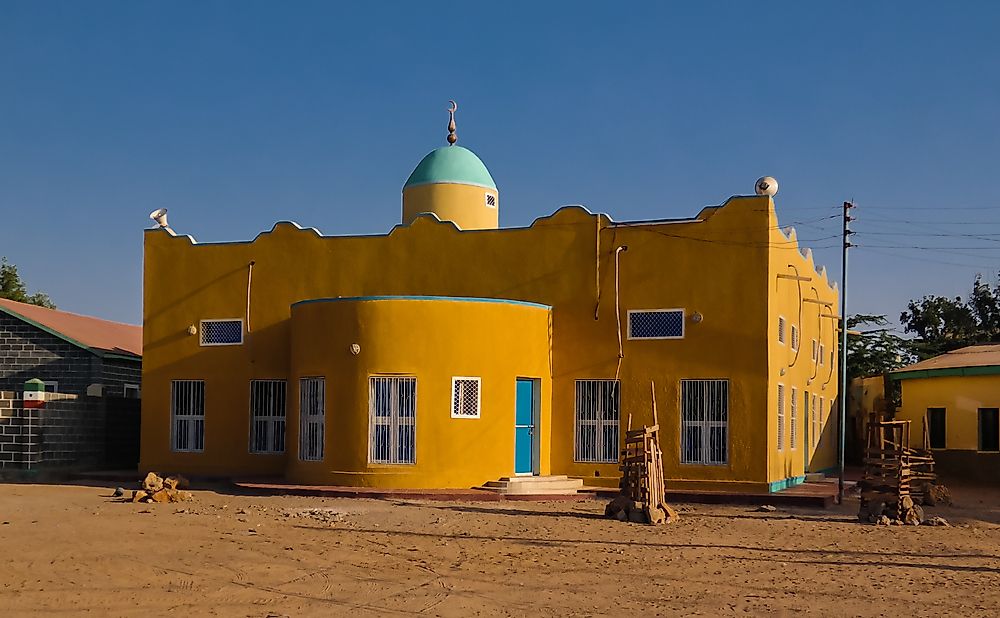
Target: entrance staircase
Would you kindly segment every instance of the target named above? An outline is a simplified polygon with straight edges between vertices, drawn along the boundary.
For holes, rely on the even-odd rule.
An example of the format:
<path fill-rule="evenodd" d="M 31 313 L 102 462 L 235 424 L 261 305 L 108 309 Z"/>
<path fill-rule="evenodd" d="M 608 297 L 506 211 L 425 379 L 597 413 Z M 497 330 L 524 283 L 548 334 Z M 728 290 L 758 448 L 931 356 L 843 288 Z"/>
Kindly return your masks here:
<path fill-rule="evenodd" d="M 553 475 L 551 476 L 525 476 L 503 477 L 498 480 L 485 483 L 482 489 L 493 491 L 507 495 L 574 495 L 583 488 L 583 479 L 572 479 L 564 475 Z"/>

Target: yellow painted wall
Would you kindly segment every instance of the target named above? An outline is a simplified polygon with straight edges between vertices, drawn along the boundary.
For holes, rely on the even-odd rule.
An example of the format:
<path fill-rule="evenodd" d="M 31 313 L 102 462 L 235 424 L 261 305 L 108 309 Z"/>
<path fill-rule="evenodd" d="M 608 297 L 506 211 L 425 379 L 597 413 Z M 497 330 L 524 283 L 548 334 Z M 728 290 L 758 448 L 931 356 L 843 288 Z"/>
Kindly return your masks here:
<path fill-rule="evenodd" d="M 324 377 L 326 381 L 326 440 L 324 461 L 300 461 L 291 447 L 287 471 L 288 479 L 297 483 L 410 488 L 465 488 L 514 473 L 514 422 L 516 378 L 538 378 L 541 391 L 540 425 L 546 431 L 539 437 L 541 474 L 549 474 L 548 430 L 550 426 L 549 310 L 540 307 L 505 303 L 418 299 L 394 300 L 347 300 L 303 303 L 293 306 L 289 401 L 298 402 L 299 377 Z M 369 377 L 375 375 L 407 375 L 417 377 L 415 465 L 368 464 Z M 481 418 L 451 418 L 452 376 L 481 377 Z M 290 447 L 298 446 L 298 405 L 290 405 L 288 438 Z M 356 342 L 361 350 L 356 356 L 350 349 Z"/>
<path fill-rule="evenodd" d="M 777 218 L 771 211 L 769 235 L 771 250 L 769 255 L 767 344 L 769 359 L 769 375 L 767 435 L 759 437 L 770 444 L 768 460 L 768 481 L 772 483 L 835 467 L 837 460 L 837 415 L 834 408 L 838 390 L 838 322 L 826 315 L 839 315 L 839 298 L 835 284 L 829 283 L 824 269 L 817 269 L 810 251 L 800 251 L 795 230 L 786 231 L 780 228 Z M 778 444 L 778 383 L 785 386 L 785 435 L 783 444 Z M 797 406 L 794 449 L 792 442 L 792 396 Z M 779 341 L 779 316 L 785 318 L 785 343 Z M 792 348 L 792 325 L 799 330 L 798 350 Z M 815 359 L 812 351 L 813 339 L 818 347 Z M 808 415 L 805 400 L 807 392 L 809 396 Z M 813 421 L 818 418 L 818 431 Z M 813 395 L 817 404 L 813 409 Z"/>
<path fill-rule="evenodd" d="M 1000 375 L 984 375 L 979 376 L 952 376 L 906 379 L 901 381 L 902 401 L 896 416 L 897 420 L 911 420 L 911 444 L 919 446 L 922 442 L 922 421 L 929 407 L 945 407 L 946 437 L 946 449 L 976 451 L 978 447 L 978 408 L 1000 407 Z"/>
<path fill-rule="evenodd" d="M 407 225 L 413 222 L 419 214 L 434 213 L 440 220 L 454 222 L 461 230 L 494 229 L 498 227 L 499 203 L 494 207 L 486 206 L 486 195 L 492 195 L 497 202 L 499 198 L 496 190 L 483 187 L 453 183 L 433 183 L 408 187 L 403 192 L 403 215 L 402 222 Z"/>
<path fill-rule="evenodd" d="M 651 422 L 650 383 L 655 381 L 666 479 L 670 485 L 759 489 L 799 471 L 803 457 L 775 454 L 775 388 L 781 367 L 805 389 L 812 372 L 808 363 L 809 340 L 816 335 L 825 339 L 827 354 L 834 350 L 830 320 L 818 327 L 817 306 L 804 305 L 802 321 L 804 349 L 797 360 L 776 345 L 776 314 L 781 310 L 790 320 L 798 306 L 796 283 L 775 278 L 791 261 L 810 277 L 821 298 L 836 301 L 836 294 L 797 252 L 795 239 L 778 241 L 773 203 L 768 197 L 738 197 L 719 207 L 705 209 L 693 220 L 621 224 L 570 206 L 525 228 L 466 231 L 424 215 L 384 236 L 326 237 L 284 222 L 248 243 L 196 244 L 190 238 L 152 229 L 145 234 L 145 251 L 142 467 L 196 470 L 202 473 L 282 474 L 285 457 L 246 454 L 248 380 L 290 376 L 291 305 L 302 300 L 336 296 L 431 295 L 504 298 L 552 305 L 551 472 L 583 477 L 588 483 L 615 483 L 618 464 L 574 462 L 574 416 L 575 380 L 621 378 L 622 425 L 631 413 L 634 426 Z M 718 466 L 680 464 L 680 380 L 712 377 L 730 380 L 729 463 Z M 169 452 L 169 380 L 188 377 L 206 379 L 208 448 L 224 448 L 225 461 Z M 622 245 L 618 294 L 623 331 L 629 310 L 685 308 L 685 338 L 676 340 L 622 340 L 624 358 L 620 359 L 616 317 L 615 252 Z M 255 261 L 250 314 L 252 329 L 245 346 L 203 349 L 185 330 L 202 319 L 244 317 L 247 301 L 248 262 Z M 837 392 L 834 378 L 823 392 L 828 407 Z M 813 384 L 824 384 L 830 365 L 824 365 Z M 705 317 L 699 323 L 690 318 L 696 311 Z"/>

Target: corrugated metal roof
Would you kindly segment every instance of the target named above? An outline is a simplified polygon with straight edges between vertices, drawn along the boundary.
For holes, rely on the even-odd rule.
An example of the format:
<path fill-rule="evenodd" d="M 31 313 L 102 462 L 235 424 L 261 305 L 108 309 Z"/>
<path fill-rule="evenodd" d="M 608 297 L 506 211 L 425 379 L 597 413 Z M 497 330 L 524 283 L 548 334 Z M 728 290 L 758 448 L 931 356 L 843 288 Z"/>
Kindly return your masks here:
<path fill-rule="evenodd" d="M 81 347 L 97 351 L 137 356 L 142 357 L 142 327 L 21 303 L 5 299 L 0 299 L 0 310 L 32 324 Z"/>
<path fill-rule="evenodd" d="M 971 367 L 1000 366 L 1000 344 L 981 344 L 958 349 L 896 370 L 892 373 L 899 373 L 928 370 Z"/>

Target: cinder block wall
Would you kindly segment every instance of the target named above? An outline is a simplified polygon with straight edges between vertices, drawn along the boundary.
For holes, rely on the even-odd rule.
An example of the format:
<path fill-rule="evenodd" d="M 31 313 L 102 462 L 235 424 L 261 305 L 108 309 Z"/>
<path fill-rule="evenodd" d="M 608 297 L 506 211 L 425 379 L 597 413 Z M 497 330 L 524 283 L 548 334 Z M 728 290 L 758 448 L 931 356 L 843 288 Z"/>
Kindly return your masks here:
<path fill-rule="evenodd" d="M 133 443 L 138 444 L 138 405 L 135 406 L 135 423 L 121 423 L 121 402 L 116 402 L 115 424 L 108 425 L 108 400 L 104 398 L 82 397 L 73 394 L 47 393 L 44 408 L 25 409 L 19 393 L 0 390 L 0 469 L 70 468 L 87 469 L 99 468 L 112 463 L 121 465 L 120 461 L 109 462 L 109 444 L 123 443 L 122 432 L 133 433 Z"/>
<path fill-rule="evenodd" d="M 0 390 L 9 391 L 19 390 L 27 379 L 58 380 L 60 393 L 86 394 L 87 385 L 101 381 L 96 378 L 101 373 L 101 359 L 94 354 L 4 313 L 0 313 Z"/>

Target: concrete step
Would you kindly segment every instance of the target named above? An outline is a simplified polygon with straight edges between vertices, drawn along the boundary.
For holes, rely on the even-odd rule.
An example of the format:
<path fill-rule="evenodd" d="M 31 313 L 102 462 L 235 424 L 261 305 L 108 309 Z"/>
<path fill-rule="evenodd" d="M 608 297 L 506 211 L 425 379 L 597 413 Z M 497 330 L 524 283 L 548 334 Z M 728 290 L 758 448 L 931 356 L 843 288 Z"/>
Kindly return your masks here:
<path fill-rule="evenodd" d="M 503 477 L 499 478 L 501 482 L 508 482 L 512 481 L 526 483 L 541 483 L 555 481 L 563 481 L 569 478 L 565 475 L 552 475 L 544 476 L 524 475 L 526 476 Z"/>
<path fill-rule="evenodd" d="M 496 481 L 490 481 L 484 484 L 483 488 L 510 495 L 565 495 L 576 494 L 583 486 L 583 481 L 579 479 L 571 479 L 564 475 L 546 476 L 504 477 Z"/>

